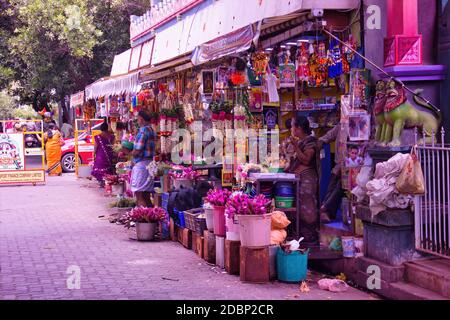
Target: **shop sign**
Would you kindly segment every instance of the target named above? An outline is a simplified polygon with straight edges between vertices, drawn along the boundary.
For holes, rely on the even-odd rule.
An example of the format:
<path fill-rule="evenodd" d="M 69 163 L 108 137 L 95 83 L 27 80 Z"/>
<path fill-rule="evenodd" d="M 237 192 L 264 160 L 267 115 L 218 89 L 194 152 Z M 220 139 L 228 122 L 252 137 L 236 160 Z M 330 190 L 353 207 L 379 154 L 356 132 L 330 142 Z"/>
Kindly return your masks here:
<path fill-rule="evenodd" d="M 255 36 L 252 25 L 250 25 L 241 29 L 201 45 L 196 48 L 193 54 L 192 59 L 192 64 L 197 65 L 204 63 L 214 60 L 229 54 L 241 52 L 248 50 L 251 46 Z"/>
<path fill-rule="evenodd" d="M 41 149 L 43 148 L 25 148 L 25 156 L 42 156 L 44 153 L 45 152 Z"/>
<path fill-rule="evenodd" d="M 24 141 L 23 134 L 0 134 L 0 171 L 24 170 L 25 161 L 24 148 Z"/>
<path fill-rule="evenodd" d="M 94 145 L 81 145 L 79 146 L 78 147 L 78 152 L 94 152 Z"/>
<path fill-rule="evenodd" d="M 77 93 L 70 96 L 70 108 L 74 108 L 74 107 L 83 105 L 84 101 L 84 91 L 81 91 Z"/>
<path fill-rule="evenodd" d="M 29 170 L 27 171 L 0 171 L 0 184 L 7 184 L 28 183 L 41 183 L 45 182 L 45 174 L 44 170 Z"/>

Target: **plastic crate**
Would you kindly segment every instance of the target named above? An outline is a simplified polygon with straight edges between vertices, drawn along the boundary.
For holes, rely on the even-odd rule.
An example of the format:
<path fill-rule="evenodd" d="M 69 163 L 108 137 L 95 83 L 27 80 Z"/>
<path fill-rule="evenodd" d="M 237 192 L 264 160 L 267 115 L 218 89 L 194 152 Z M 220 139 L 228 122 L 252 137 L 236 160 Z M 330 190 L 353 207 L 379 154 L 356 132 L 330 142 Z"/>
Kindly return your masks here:
<path fill-rule="evenodd" d="M 175 209 L 174 208 L 174 213 L 177 217 L 178 215 L 178 221 L 176 223 L 179 227 L 184 228 L 186 227 L 185 222 L 184 212 L 183 211 L 179 211 Z"/>
<path fill-rule="evenodd" d="M 169 193 L 162 193 L 161 206 L 164 210 L 168 211 L 168 205 L 169 197 Z"/>
<path fill-rule="evenodd" d="M 200 235 L 203 236 L 204 231 L 207 230 L 206 219 L 207 218 L 203 218 L 197 217 L 195 219 L 195 232 Z"/>
<path fill-rule="evenodd" d="M 203 213 L 203 208 L 195 208 L 197 209 L 192 209 L 184 211 L 184 217 L 186 228 L 190 229 L 190 230 L 194 231 L 196 230 L 196 226 L 195 221 L 196 217 L 202 213 Z"/>

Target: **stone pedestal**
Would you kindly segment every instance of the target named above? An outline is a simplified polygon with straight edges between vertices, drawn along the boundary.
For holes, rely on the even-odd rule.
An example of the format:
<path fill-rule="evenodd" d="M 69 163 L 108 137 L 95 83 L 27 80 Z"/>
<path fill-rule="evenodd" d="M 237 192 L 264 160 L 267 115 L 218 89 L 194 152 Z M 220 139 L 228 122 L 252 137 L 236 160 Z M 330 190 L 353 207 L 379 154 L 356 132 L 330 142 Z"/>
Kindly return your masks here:
<path fill-rule="evenodd" d="M 364 238 L 365 256 L 388 264 L 394 266 L 399 266 L 405 262 L 412 260 L 415 252 L 414 227 L 414 214 L 408 209 L 404 210 L 400 209 L 392 210 L 388 209 L 380 213 L 376 216 L 372 218 L 369 207 L 360 205 L 357 208 L 357 217 L 363 221 L 364 229 Z"/>

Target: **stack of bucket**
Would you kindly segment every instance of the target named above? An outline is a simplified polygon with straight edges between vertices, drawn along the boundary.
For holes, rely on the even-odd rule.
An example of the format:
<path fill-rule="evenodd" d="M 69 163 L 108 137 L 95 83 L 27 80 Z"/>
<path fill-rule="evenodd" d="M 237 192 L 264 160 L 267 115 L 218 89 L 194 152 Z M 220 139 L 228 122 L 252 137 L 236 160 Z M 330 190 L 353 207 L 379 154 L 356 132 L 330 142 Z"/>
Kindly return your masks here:
<path fill-rule="evenodd" d="M 272 200 L 273 194 L 273 186 L 272 182 L 268 182 L 270 183 L 261 183 L 260 186 L 260 193 L 265 196 L 266 199 L 271 200 Z"/>
<path fill-rule="evenodd" d="M 290 182 L 279 182 L 276 184 L 275 191 L 275 204 L 277 208 L 292 208 L 294 203 L 295 195 L 295 189 L 292 183 Z"/>

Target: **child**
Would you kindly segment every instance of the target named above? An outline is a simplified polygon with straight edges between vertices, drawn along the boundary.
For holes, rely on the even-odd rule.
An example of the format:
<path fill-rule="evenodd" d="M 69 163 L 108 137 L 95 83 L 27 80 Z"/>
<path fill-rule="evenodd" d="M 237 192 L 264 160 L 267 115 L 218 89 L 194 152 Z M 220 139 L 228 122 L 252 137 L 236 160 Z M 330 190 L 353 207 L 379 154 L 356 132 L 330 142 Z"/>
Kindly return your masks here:
<path fill-rule="evenodd" d="M 350 146 L 348 152 L 348 156 L 345 161 L 346 163 L 346 167 L 356 167 L 361 166 L 364 164 L 364 160 L 363 158 L 359 156 L 359 150 L 357 146 Z"/>

